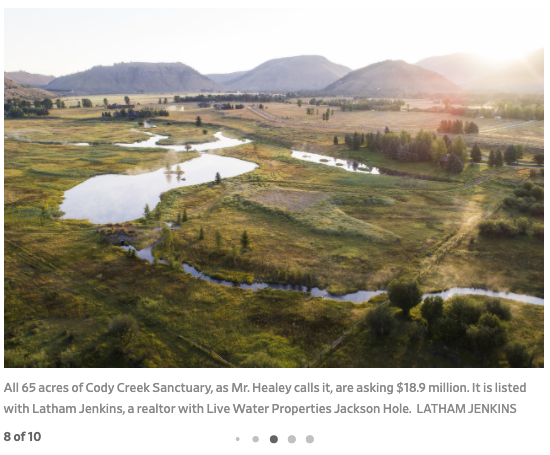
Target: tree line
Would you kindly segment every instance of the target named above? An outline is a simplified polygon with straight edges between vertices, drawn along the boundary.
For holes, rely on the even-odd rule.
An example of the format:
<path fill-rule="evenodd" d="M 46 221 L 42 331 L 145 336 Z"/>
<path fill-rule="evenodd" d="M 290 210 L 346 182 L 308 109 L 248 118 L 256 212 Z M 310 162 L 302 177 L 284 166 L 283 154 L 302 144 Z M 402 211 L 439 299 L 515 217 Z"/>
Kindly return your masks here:
<path fill-rule="evenodd" d="M 195 96 L 181 96 L 177 95 L 173 97 L 174 103 L 195 102 L 209 102 L 213 103 L 230 102 L 284 102 L 285 97 L 280 95 L 258 94 L 239 94 L 201 95 L 203 94 Z"/>
<path fill-rule="evenodd" d="M 478 133 L 479 131 L 478 125 L 473 122 L 468 122 L 467 120 L 464 124 L 461 120 L 455 120 L 454 122 L 450 120 L 441 120 L 439 127 L 437 129 L 438 132 L 442 133 L 463 134 L 461 133 L 467 134 Z"/>

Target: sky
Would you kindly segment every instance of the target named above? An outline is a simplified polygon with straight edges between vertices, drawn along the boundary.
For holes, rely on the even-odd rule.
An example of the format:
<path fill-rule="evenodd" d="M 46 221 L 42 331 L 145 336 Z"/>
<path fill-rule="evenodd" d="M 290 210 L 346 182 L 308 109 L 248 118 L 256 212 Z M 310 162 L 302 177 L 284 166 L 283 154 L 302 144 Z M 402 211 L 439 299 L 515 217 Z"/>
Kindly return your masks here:
<path fill-rule="evenodd" d="M 401 59 L 413 64 L 426 57 L 462 52 L 474 52 L 489 58 L 502 59 L 516 58 L 543 47 L 544 14 L 530 9 L 382 9 L 156 9 L 4 9 L 4 71 L 24 70 L 33 73 L 58 76 L 79 72 L 97 65 L 110 65 L 121 62 L 182 62 L 205 74 L 248 70 L 270 59 L 300 55 L 322 55 L 334 62 L 355 69 L 383 60 Z"/>

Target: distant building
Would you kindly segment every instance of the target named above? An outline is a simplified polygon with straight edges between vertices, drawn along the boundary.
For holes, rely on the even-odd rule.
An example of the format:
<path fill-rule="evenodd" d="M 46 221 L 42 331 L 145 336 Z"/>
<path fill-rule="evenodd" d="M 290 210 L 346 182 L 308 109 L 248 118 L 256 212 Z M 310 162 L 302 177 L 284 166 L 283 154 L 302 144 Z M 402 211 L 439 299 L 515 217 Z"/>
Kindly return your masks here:
<path fill-rule="evenodd" d="M 126 108 L 126 109 L 130 108 L 134 108 L 136 106 L 132 105 L 123 105 L 115 103 L 116 104 L 108 105 L 108 109 L 117 109 Z"/>
<path fill-rule="evenodd" d="M 198 104 L 197 102 L 197 107 L 200 108 L 207 108 L 211 107 L 211 104 L 208 102 L 199 102 Z"/>

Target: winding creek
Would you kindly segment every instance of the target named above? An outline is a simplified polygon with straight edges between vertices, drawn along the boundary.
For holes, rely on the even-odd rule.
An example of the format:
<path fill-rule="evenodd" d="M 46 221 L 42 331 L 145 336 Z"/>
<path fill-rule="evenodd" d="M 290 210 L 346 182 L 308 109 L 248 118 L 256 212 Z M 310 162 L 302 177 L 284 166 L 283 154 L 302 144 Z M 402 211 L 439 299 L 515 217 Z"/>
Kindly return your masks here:
<path fill-rule="evenodd" d="M 145 203 L 152 209 L 158 204 L 160 194 L 174 188 L 212 182 L 217 171 L 225 178 L 234 177 L 254 170 L 259 165 L 234 158 L 202 153 L 200 157 L 179 163 L 182 175 L 175 174 L 177 164 L 170 166 L 170 173 L 166 167 L 150 172 L 132 175 L 114 174 L 95 176 L 65 192 L 61 210 L 65 212 L 62 218 L 87 219 L 91 222 L 100 224 L 121 222 L 133 220 L 142 216 Z M 366 302 L 372 297 L 386 292 L 385 290 L 369 291 L 360 291 L 343 295 L 333 295 L 325 290 L 298 285 L 255 282 L 250 285 L 214 279 L 197 270 L 193 265 L 183 264 L 182 269 L 196 278 L 217 284 L 256 291 L 265 288 L 310 292 L 313 296 L 341 301 Z M 292 150 L 292 157 L 307 161 L 338 167 L 347 171 L 371 174 L 386 174 L 385 170 L 361 164 L 352 160 L 345 160 L 296 150 Z M 470 294 L 498 297 L 544 306 L 544 299 L 532 296 L 473 288 L 461 288 L 455 287 L 439 293 L 426 294 L 423 296 L 438 295 L 446 299 L 453 295 Z M 185 151 L 185 145 L 159 145 L 158 142 L 169 137 L 146 132 L 150 136 L 147 140 L 130 144 L 116 143 L 117 146 L 138 148 L 153 147 L 181 152 Z M 210 150 L 240 145 L 252 141 L 228 138 L 220 132 L 213 134 L 218 141 L 194 145 L 192 150 L 203 152 Z M 154 261 L 152 251 L 153 245 L 135 252 L 137 256 L 151 263 Z M 135 248 L 131 246 L 121 246 L 126 250 Z M 85 142 L 71 145 L 90 145 Z"/>
<path fill-rule="evenodd" d="M 250 290 L 256 291 L 260 289 L 269 288 L 279 290 L 290 290 L 306 292 L 310 292 L 312 296 L 341 301 L 351 301 L 357 304 L 367 302 L 370 298 L 380 294 L 386 293 L 386 290 L 366 291 L 360 291 L 343 295 L 334 295 L 325 290 L 320 289 L 316 287 L 310 288 L 301 285 L 281 284 L 259 282 L 255 282 L 250 285 L 243 283 L 239 284 L 223 280 L 214 279 L 197 270 L 193 265 L 187 264 L 183 264 L 182 269 L 196 278 L 216 284 Z M 494 291 L 475 288 L 466 288 L 454 287 L 442 292 L 436 293 L 428 293 L 423 295 L 423 299 L 428 296 L 440 296 L 444 299 L 447 299 L 454 295 L 463 295 L 470 294 L 504 298 L 517 301 L 539 305 L 544 305 L 544 299 L 527 295 Z M 152 249 L 156 243 L 139 251 L 130 245 L 120 247 L 127 251 L 131 249 L 135 250 L 138 257 L 153 264 L 154 260 Z"/>
<path fill-rule="evenodd" d="M 183 175 L 175 175 L 177 164 L 170 166 L 170 174 L 167 168 L 162 168 L 155 171 L 132 175 L 118 174 L 97 175 L 66 191 L 60 209 L 65 213 L 62 218 L 87 219 L 91 222 L 100 224 L 130 221 L 141 217 L 146 203 L 152 211 L 160 200 L 159 195 L 174 188 L 200 184 L 214 181 L 216 172 L 220 172 L 222 178 L 234 177 L 254 170 L 258 164 L 228 157 L 201 153 L 200 157 L 179 163 Z M 200 152 L 239 145 L 252 141 L 228 138 L 219 132 L 214 135 L 219 141 L 194 145 L 192 149 Z M 131 144 L 115 144 L 126 147 L 159 147 L 178 152 L 185 151 L 185 145 L 157 145 L 157 142 L 169 137 L 148 133 L 151 137 L 144 141 Z"/>

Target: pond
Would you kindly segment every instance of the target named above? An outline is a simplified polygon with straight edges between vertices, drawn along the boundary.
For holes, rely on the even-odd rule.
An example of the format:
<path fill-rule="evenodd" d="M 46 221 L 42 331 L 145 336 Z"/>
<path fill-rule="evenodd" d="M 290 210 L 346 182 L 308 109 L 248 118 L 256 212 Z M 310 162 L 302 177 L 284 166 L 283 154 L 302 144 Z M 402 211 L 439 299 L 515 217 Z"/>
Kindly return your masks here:
<path fill-rule="evenodd" d="M 174 188 L 200 184 L 214 181 L 216 172 L 220 173 L 222 178 L 228 178 L 250 172 L 256 168 L 257 164 L 234 158 L 201 153 L 201 156 L 178 164 L 183 172 L 180 177 L 175 174 L 177 164 L 170 166 L 170 174 L 166 167 L 150 172 L 132 175 L 112 174 L 95 176 L 65 192 L 63 201 L 59 209 L 65 212 L 63 219 L 87 219 L 91 222 L 100 224 L 130 221 L 141 217 L 146 203 L 152 211 L 160 201 L 160 194 Z M 240 145 L 251 141 L 227 138 L 220 132 L 216 133 L 217 142 L 193 145 L 193 150 L 202 151 Z M 158 147 L 155 142 L 166 137 L 153 134 L 148 140 L 133 144 L 116 144 L 129 147 Z M 178 151 L 185 150 L 183 146 L 161 146 L 164 148 Z"/>
<path fill-rule="evenodd" d="M 334 295 L 325 290 L 298 285 L 255 282 L 251 284 L 238 284 L 223 280 L 214 279 L 197 270 L 193 265 L 187 264 L 183 264 L 182 269 L 196 278 L 207 281 L 211 283 L 257 291 L 258 289 L 269 288 L 279 290 L 290 290 L 306 292 L 310 292 L 312 296 L 341 301 L 351 301 L 357 304 L 367 302 L 370 298 L 380 294 L 386 293 L 386 290 L 366 291 L 363 290 L 343 295 Z M 469 294 L 482 295 L 499 298 L 504 298 L 517 301 L 540 305 L 544 305 L 544 299 L 527 295 L 494 291 L 475 288 L 465 288 L 455 287 L 438 293 L 428 293 L 423 295 L 423 299 L 428 296 L 440 296 L 445 300 L 455 295 L 465 295 Z M 141 250 L 136 250 L 136 255 L 141 258 L 153 264 L 153 256 L 152 249 L 155 244 Z M 135 248 L 131 246 L 121 246 L 126 250 Z"/>
<path fill-rule="evenodd" d="M 345 160 L 332 157 L 294 150 L 293 149 L 291 157 L 306 161 L 315 162 L 334 167 L 338 167 L 350 172 L 356 172 L 370 174 L 380 174 L 380 169 L 376 167 L 371 167 L 353 160 Z"/>

